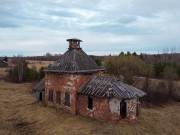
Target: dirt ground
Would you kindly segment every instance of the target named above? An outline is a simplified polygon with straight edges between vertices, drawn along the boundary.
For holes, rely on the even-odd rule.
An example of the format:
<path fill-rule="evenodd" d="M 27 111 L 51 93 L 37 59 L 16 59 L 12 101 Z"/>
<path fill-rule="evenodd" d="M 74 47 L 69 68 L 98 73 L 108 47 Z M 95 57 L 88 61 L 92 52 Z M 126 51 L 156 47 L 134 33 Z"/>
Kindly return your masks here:
<path fill-rule="evenodd" d="M 92 119 L 77 115 L 73 115 L 65 112 L 61 110 L 56 110 L 53 108 L 47 107 L 40 103 L 37 103 L 31 89 L 32 84 L 30 83 L 16 84 L 0 81 L 0 135 L 62 135 L 179 135 L 180 131 L 180 103 L 174 103 L 163 107 L 153 108 L 141 108 L 141 116 L 139 120 L 135 122 L 131 123 L 117 122 L 104 122 Z"/>

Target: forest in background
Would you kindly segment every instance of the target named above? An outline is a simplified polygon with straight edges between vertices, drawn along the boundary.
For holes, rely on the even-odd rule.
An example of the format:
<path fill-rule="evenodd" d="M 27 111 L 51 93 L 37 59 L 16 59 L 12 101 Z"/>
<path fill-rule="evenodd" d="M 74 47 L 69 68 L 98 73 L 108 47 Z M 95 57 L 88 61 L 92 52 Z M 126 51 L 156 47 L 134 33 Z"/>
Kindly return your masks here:
<path fill-rule="evenodd" d="M 180 78 L 180 60 L 179 55 L 175 54 L 149 55 L 142 55 L 144 54 L 137 55 L 136 53 L 132 53 L 132 54 L 129 52 L 125 53 L 121 52 L 118 56 L 111 56 L 104 57 L 103 62 L 104 63 L 102 63 L 106 70 L 106 74 L 110 74 L 115 76 L 125 83 L 132 85 L 141 89 L 147 93 L 147 96 L 146 96 L 142 99 L 147 103 L 158 105 L 159 104 L 160 105 L 168 102 L 169 101 L 180 101 L 180 92 L 179 88 L 180 88 L 179 82 Z"/>
<path fill-rule="evenodd" d="M 180 101 L 180 93 L 179 89 L 180 85 L 179 83 L 180 77 L 180 54 L 176 53 L 168 53 L 152 55 L 143 54 L 137 55 L 134 51 L 134 53 L 127 52 L 127 53 L 122 52 L 118 55 L 100 56 L 96 56 L 90 55 L 91 58 L 95 60 L 98 65 L 104 67 L 106 70 L 106 74 L 114 75 L 123 82 L 143 90 L 148 94 L 142 99 L 147 103 L 159 105 L 163 104 L 169 101 Z M 10 60 L 11 66 L 8 77 L 6 80 L 19 83 L 24 82 L 31 82 L 38 81 L 44 77 L 44 73 L 43 70 L 48 66 L 43 66 L 37 69 L 37 64 L 31 66 L 33 67 L 28 67 L 28 60 L 51 61 L 55 61 L 61 57 L 61 55 L 53 55 L 47 52 L 45 56 L 24 57 L 20 55 L 12 57 L 6 57 L 0 58 L 6 61 Z"/>

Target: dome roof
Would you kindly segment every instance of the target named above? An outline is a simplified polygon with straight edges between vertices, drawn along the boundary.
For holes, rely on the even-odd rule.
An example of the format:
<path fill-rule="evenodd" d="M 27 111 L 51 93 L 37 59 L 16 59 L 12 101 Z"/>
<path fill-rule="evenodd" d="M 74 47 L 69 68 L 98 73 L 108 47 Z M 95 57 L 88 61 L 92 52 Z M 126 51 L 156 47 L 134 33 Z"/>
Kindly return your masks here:
<path fill-rule="evenodd" d="M 100 68 L 91 57 L 90 57 L 80 48 L 73 48 L 71 47 L 61 56 L 59 60 L 58 60 L 45 70 L 47 72 L 66 72 L 70 73 L 83 72 L 87 73 L 91 72 L 95 72 L 105 70 L 101 68 Z M 68 41 L 71 41 L 75 39 L 72 39 L 72 40 L 68 39 Z M 77 40 L 80 41 L 82 40 Z"/>

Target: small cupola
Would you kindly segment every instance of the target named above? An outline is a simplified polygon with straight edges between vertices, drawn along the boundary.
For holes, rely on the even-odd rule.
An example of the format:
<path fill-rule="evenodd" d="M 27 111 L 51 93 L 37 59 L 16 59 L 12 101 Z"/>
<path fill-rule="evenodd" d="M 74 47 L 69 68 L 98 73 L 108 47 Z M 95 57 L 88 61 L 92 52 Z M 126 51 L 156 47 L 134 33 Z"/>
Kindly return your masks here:
<path fill-rule="evenodd" d="M 69 43 L 69 49 L 80 49 L 80 42 L 82 42 L 82 40 L 75 38 L 71 38 L 73 39 L 67 39 L 67 40 Z"/>

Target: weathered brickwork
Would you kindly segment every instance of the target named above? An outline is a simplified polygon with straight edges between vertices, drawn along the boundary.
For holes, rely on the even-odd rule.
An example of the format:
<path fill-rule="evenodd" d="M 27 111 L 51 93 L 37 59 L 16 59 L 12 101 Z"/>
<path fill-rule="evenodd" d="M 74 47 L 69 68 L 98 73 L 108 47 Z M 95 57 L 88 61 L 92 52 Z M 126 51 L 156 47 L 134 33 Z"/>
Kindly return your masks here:
<path fill-rule="evenodd" d="M 118 120 L 122 119 L 120 115 L 120 104 L 121 100 L 115 99 L 102 98 L 94 97 L 91 96 L 91 97 L 93 100 L 93 109 L 89 109 L 88 106 L 88 96 L 84 95 L 79 95 L 78 98 L 78 114 L 85 116 L 91 117 L 92 118 L 99 119 L 107 121 L 110 120 Z M 136 118 L 136 109 L 137 101 L 136 99 L 132 99 L 130 100 L 126 100 L 127 106 L 127 118 L 126 116 L 125 120 L 135 120 Z"/>
<path fill-rule="evenodd" d="M 85 116 L 86 116 L 97 119 L 105 120 L 109 120 L 111 119 L 111 115 L 112 115 L 109 108 L 109 103 L 108 98 L 101 98 L 95 97 L 91 97 L 93 100 L 93 108 L 92 110 L 88 108 L 88 97 L 84 95 L 79 95 L 78 98 L 78 114 Z"/>
<path fill-rule="evenodd" d="M 93 108 L 91 109 L 88 108 L 88 96 L 84 95 L 79 95 L 77 94 L 77 90 L 84 84 L 88 81 L 91 76 L 92 75 L 86 74 L 59 74 L 47 73 L 45 76 L 45 103 L 49 106 L 53 106 L 57 108 L 60 108 L 73 114 L 77 114 L 77 113 L 81 115 L 86 116 L 97 119 L 106 120 L 117 120 L 121 119 L 120 112 L 120 104 L 121 100 L 114 98 L 111 99 L 109 98 L 90 97 L 93 99 Z M 133 99 L 124 101 L 127 103 L 127 118 L 125 119 L 132 120 L 136 119 L 136 113 L 137 99 Z M 69 93 L 70 95 L 70 107 L 66 106 L 65 105 L 65 93 Z M 61 105 L 57 104 L 56 97 L 56 91 L 60 91 L 61 95 L 61 99 L 60 104 Z M 49 90 L 53 90 L 53 102 L 48 101 L 48 94 Z"/>
<path fill-rule="evenodd" d="M 127 106 L 127 119 L 129 120 L 133 120 L 137 119 L 136 115 L 136 111 L 137 103 L 138 105 L 137 99 L 133 99 L 129 100 L 126 100 Z"/>
<path fill-rule="evenodd" d="M 46 104 L 50 106 L 54 106 L 58 108 L 61 108 L 74 114 L 76 114 L 77 96 L 77 91 L 90 77 L 90 75 L 86 74 L 80 74 L 82 75 L 76 74 L 60 74 L 46 73 L 45 78 L 45 100 Z M 69 93 L 70 95 L 70 107 L 64 105 L 65 101 L 65 92 Z M 57 104 L 56 99 L 56 91 L 60 91 L 61 93 L 61 101 L 60 105 Z M 53 90 L 53 102 L 49 102 L 48 99 L 48 92 L 49 90 Z"/>

